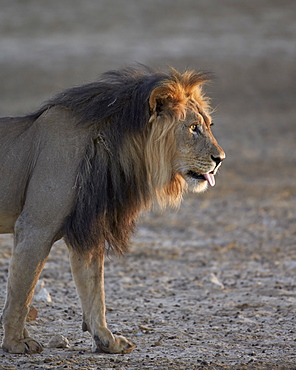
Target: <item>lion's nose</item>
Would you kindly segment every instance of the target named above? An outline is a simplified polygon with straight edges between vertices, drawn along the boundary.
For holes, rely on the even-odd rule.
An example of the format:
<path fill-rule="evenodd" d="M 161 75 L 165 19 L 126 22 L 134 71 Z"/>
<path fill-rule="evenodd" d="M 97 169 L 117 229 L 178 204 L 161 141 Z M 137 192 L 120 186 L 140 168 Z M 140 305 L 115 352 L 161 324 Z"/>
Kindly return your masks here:
<path fill-rule="evenodd" d="M 222 156 L 222 154 L 216 157 L 212 156 L 214 155 L 211 156 L 212 160 L 216 163 L 216 168 L 225 158 L 225 156 L 224 152 Z"/>

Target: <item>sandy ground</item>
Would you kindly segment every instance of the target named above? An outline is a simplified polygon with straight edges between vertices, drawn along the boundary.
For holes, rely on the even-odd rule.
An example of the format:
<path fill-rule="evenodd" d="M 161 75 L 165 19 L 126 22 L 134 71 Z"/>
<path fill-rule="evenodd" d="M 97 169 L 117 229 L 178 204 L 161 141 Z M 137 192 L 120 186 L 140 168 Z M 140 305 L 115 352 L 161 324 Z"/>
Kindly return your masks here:
<path fill-rule="evenodd" d="M 30 332 L 45 345 L 44 353 L 32 356 L 18 356 L 0 352 L 0 369 L 292 369 L 296 369 L 295 290 L 296 256 L 295 247 L 296 225 L 296 200 L 295 193 L 296 171 L 295 85 L 296 73 L 296 3 L 289 1 L 256 0 L 244 1 L 142 1 L 128 0 L 124 2 L 92 1 L 51 1 L 46 4 L 36 0 L 21 1 L 1 1 L 0 20 L 0 115 L 22 114 L 37 108 L 42 101 L 61 89 L 95 79 L 103 71 L 137 61 L 159 68 L 170 64 L 179 69 L 187 67 L 212 70 L 218 79 L 207 89 L 216 107 L 214 132 L 228 155 L 219 174 L 216 187 L 201 195 L 187 195 L 180 210 L 161 213 L 156 210 L 141 215 L 137 232 L 131 242 L 131 250 L 124 259 L 111 258 L 106 263 L 107 320 L 114 333 L 124 335 L 137 344 L 135 351 L 127 355 L 94 354 L 90 352 L 91 342 L 89 336 L 81 331 L 81 311 L 71 275 L 66 246 L 60 241 L 54 246 L 41 277 L 53 302 L 33 301 L 38 313 L 37 320 L 28 324 Z M 12 237 L 5 235 L 0 238 L 0 306 L 3 308 Z M 71 347 L 64 349 L 48 348 L 48 342 L 57 333 L 68 338 Z"/>

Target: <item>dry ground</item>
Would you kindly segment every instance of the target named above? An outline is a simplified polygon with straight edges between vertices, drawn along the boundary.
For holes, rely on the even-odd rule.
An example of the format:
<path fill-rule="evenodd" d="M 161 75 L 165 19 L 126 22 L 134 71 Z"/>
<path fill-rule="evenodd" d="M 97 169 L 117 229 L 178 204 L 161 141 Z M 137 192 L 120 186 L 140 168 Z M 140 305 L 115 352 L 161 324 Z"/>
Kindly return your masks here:
<path fill-rule="evenodd" d="M 46 345 L 54 334 L 62 334 L 69 339 L 70 349 L 55 349 L 46 347 L 42 355 L 18 356 L 0 352 L 0 369 L 296 369 L 295 292 L 296 255 L 295 251 L 296 219 L 295 183 L 296 179 L 296 140 L 295 115 L 296 5 L 292 1 L 253 0 L 247 1 L 158 1 L 140 2 L 129 0 L 121 3 L 84 1 L 52 1 L 47 4 L 34 0 L 23 2 L 9 0 L 1 3 L 0 18 L 0 115 L 21 114 L 36 108 L 41 101 L 63 88 L 93 79 L 102 71 L 136 61 L 157 67 L 171 64 L 181 69 L 187 66 L 214 70 L 217 80 L 208 90 L 218 108 L 215 114 L 215 133 L 228 156 L 219 174 L 216 187 L 201 195 L 187 195 L 179 211 L 170 211 L 162 214 L 156 210 L 142 215 L 126 259 L 111 258 L 106 264 L 107 316 L 110 328 L 116 333 L 121 333 L 137 344 L 135 351 L 127 355 L 91 354 L 89 336 L 81 331 L 81 312 L 67 257 L 67 250 L 61 241 L 54 246 L 41 278 L 52 298 L 52 303 L 34 302 L 39 314 L 37 320 L 29 324 L 29 331 Z M 4 304 L 7 275 L 12 238 L 6 235 L 0 238 L 0 307 Z"/>

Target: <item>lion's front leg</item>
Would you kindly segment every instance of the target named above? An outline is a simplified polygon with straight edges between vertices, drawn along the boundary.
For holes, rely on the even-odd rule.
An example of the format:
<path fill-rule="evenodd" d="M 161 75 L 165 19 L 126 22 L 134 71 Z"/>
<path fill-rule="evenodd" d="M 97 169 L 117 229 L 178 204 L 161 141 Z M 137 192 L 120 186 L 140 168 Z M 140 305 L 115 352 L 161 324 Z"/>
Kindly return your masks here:
<path fill-rule="evenodd" d="M 69 248 L 72 271 L 78 293 L 81 301 L 83 313 L 83 330 L 91 333 L 93 340 L 93 346 L 92 350 L 95 352 L 120 353 L 128 353 L 134 349 L 134 345 L 125 338 L 121 336 L 115 337 L 107 327 L 105 315 L 106 310 L 105 305 L 104 280 L 104 254 L 99 252 L 81 254 L 83 253 L 76 252 Z"/>

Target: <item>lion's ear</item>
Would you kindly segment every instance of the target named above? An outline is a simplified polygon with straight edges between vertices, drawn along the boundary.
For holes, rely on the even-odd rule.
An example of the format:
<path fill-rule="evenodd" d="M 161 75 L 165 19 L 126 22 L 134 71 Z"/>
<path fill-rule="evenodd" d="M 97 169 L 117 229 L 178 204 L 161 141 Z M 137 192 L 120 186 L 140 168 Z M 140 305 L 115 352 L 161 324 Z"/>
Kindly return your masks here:
<path fill-rule="evenodd" d="M 173 104 L 173 97 L 170 91 L 165 87 L 156 87 L 152 92 L 149 99 L 149 106 L 151 110 L 151 116 L 150 120 L 152 120 L 158 117 L 161 113 L 169 108 L 172 108 Z"/>

